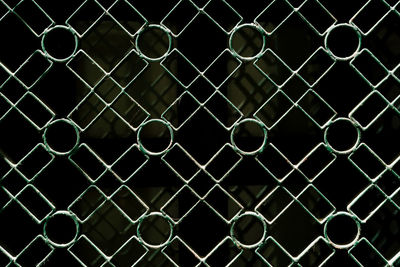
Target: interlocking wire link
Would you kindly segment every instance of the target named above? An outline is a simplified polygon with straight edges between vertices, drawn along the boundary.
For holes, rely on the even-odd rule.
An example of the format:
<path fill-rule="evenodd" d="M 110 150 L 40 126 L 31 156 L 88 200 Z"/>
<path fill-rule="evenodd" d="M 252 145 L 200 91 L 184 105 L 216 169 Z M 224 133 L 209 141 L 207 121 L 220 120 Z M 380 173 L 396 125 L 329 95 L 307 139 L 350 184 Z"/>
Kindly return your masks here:
<path fill-rule="evenodd" d="M 2 35 L 0 54 L 0 266 L 185 266 L 400 266 L 400 0 L 279 0 L 257 1 L 225 0 L 176 0 L 164 1 L 142 0 L 0 0 L 0 28 Z"/>

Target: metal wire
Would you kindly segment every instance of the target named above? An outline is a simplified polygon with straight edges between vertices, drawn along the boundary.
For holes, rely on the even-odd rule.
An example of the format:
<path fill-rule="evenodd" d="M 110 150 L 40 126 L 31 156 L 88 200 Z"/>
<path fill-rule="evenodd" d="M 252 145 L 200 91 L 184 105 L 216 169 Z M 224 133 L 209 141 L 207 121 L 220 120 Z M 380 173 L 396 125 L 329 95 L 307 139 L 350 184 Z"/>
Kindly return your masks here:
<path fill-rule="evenodd" d="M 47 1 L 41 0 L 0 0 L 0 27 L 2 34 L 0 59 L 0 266 L 381 266 L 400 266 L 400 144 L 399 140 L 400 126 L 400 2 L 396 0 L 362 0 L 356 1 L 296 0 L 247 1 L 221 0 L 138 1 L 124 0 Z"/>

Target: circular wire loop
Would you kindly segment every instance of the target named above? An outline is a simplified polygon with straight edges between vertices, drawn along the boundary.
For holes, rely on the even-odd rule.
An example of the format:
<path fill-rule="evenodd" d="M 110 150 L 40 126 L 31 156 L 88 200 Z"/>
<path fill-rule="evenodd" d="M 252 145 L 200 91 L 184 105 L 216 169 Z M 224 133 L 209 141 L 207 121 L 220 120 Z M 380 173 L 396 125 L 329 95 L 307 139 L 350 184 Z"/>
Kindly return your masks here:
<path fill-rule="evenodd" d="M 234 243 L 243 248 L 250 249 L 257 247 L 262 244 L 266 236 L 267 232 L 267 226 L 265 220 L 258 214 L 254 212 L 248 211 L 240 215 L 236 216 L 233 220 L 233 222 L 230 229 L 230 234 Z M 236 238 L 235 233 L 235 228 L 237 221 L 243 217 L 245 216 L 251 216 L 256 218 L 261 221 L 261 222 L 263 226 L 263 234 L 260 240 L 255 243 L 251 244 L 245 244 L 241 242 Z"/>
<path fill-rule="evenodd" d="M 174 137 L 172 128 L 169 123 L 163 120 L 159 119 L 153 119 L 147 121 L 141 125 L 138 131 L 137 137 L 137 141 L 139 145 L 140 150 L 141 150 L 147 154 L 150 155 L 155 156 L 163 154 L 168 151 L 168 150 L 171 146 L 173 142 L 173 139 Z M 157 122 L 161 123 L 167 127 L 170 135 L 170 141 L 167 147 L 164 149 L 160 151 L 151 151 L 145 148 L 141 140 L 141 135 L 143 127 L 153 122 Z"/>
<path fill-rule="evenodd" d="M 255 59 L 259 57 L 263 53 L 265 46 L 266 40 L 263 28 L 260 26 L 256 24 L 250 23 L 247 23 L 236 26 L 233 30 L 229 38 L 229 48 L 233 55 L 234 56 L 244 61 L 250 61 Z M 234 49 L 232 45 L 233 41 L 233 37 L 237 31 L 245 27 L 249 27 L 254 29 L 260 33 L 262 37 L 262 46 L 260 50 L 253 56 L 242 56 Z"/>
<path fill-rule="evenodd" d="M 246 118 L 235 124 L 231 132 L 230 137 L 231 142 L 235 150 L 244 155 L 254 155 L 262 152 L 267 142 L 267 129 L 265 125 L 261 122 L 255 119 L 250 118 Z M 263 132 L 263 141 L 261 145 L 256 149 L 252 151 L 246 151 L 238 147 L 234 139 L 235 139 L 234 134 L 235 136 L 235 130 L 243 124 L 248 122 L 252 122 L 255 123 L 260 126 Z"/>
<path fill-rule="evenodd" d="M 55 247 L 62 248 L 67 247 L 74 243 L 75 243 L 76 240 L 78 236 L 79 230 L 79 223 L 75 215 L 67 211 L 61 210 L 63 211 L 58 211 L 46 218 L 43 228 L 43 234 L 46 241 Z M 59 215 L 68 217 L 72 219 L 75 225 L 75 234 L 72 240 L 66 243 L 58 243 L 54 241 L 49 238 L 47 230 L 48 221 L 55 217 L 56 216 L 61 216 Z"/>
<path fill-rule="evenodd" d="M 337 212 L 337 213 L 329 217 L 326 221 L 324 227 L 324 231 L 323 229 L 324 236 L 329 244 L 338 249 L 346 249 L 352 246 L 356 243 L 360 236 L 361 232 L 361 227 L 360 223 L 357 218 L 353 215 L 347 212 Z M 328 233 L 328 225 L 330 221 L 339 216 L 347 216 L 351 218 L 351 219 L 355 221 L 357 228 L 357 233 L 354 238 L 353 240 L 346 244 L 338 244 L 332 241 L 329 237 L 327 231 Z"/>
<path fill-rule="evenodd" d="M 67 155 L 74 151 L 75 149 L 78 145 L 80 140 L 80 136 L 79 131 L 75 124 L 71 121 L 67 119 L 58 119 L 53 121 L 49 124 L 46 127 L 43 134 L 43 139 L 45 146 L 49 152 L 50 152 L 57 155 Z M 72 126 L 76 134 L 76 140 L 74 145 L 70 150 L 66 151 L 58 151 L 51 147 L 52 146 L 48 143 L 48 139 L 47 136 L 49 127 L 50 127 L 55 124 L 60 122 L 64 122 Z"/>
<path fill-rule="evenodd" d="M 170 30 L 165 27 L 161 25 L 155 24 L 151 24 L 147 26 L 142 28 L 137 35 L 136 39 L 135 40 L 135 44 L 136 48 L 140 55 L 140 56 L 149 61 L 157 61 L 161 60 L 167 56 L 171 49 L 172 45 L 172 39 Z M 143 52 L 140 48 L 139 44 L 139 40 L 142 34 L 152 28 L 158 29 L 160 30 L 167 34 L 168 38 L 168 46 L 167 50 L 164 54 L 160 56 L 155 58 L 148 56 L 145 54 Z"/>
<path fill-rule="evenodd" d="M 357 28 L 354 26 L 350 24 L 344 23 L 339 23 L 341 24 L 334 25 L 329 28 L 325 37 L 324 42 L 325 47 L 327 50 L 330 56 L 337 60 L 344 61 L 349 60 L 355 57 L 358 53 L 361 47 L 361 35 Z M 341 57 L 334 54 L 329 47 L 328 43 L 328 39 L 332 31 L 342 27 L 346 27 L 350 28 L 355 31 L 358 37 L 358 44 L 356 50 L 350 55 L 345 57 Z"/>
<path fill-rule="evenodd" d="M 324 141 L 328 148 L 333 151 L 339 154 L 346 154 L 350 153 L 355 150 L 360 142 L 361 138 L 361 132 L 358 126 L 351 120 L 347 118 L 338 118 L 331 122 L 330 122 L 324 132 Z M 357 132 L 357 139 L 353 146 L 348 149 L 344 150 L 340 150 L 336 149 L 329 143 L 328 139 L 328 135 L 329 127 L 331 127 L 333 123 L 339 122 L 341 121 L 347 121 L 351 123 L 355 128 Z"/>
<path fill-rule="evenodd" d="M 166 216 L 165 216 L 160 212 L 151 212 L 151 213 L 140 218 L 139 221 L 137 228 L 137 235 L 140 241 L 141 242 L 146 246 L 153 249 L 157 249 L 162 247 L 170 243 L 171 238 L 172 240 L 173 232 L 173 224 L 171 220 Z M 142 236 L 141 234 L 141 230 L 140 229 L 144 220 L 152 216 L 156 216 L 160 217 L 164 219 L 168 222 L 170 229 L 168 237 L 165 241 L 159 244 L 151 244 L 145 241 Z"/>
<path fill-rule="evenodd" d="M 46 30 L 43 35 L 41 41 L 41 46 L 44 53 L 46 57 L 54 61 L 59 62 L 63 62 L 68 60 L 72 58 L 75 54 L 78 48 L 78 38 L 74 30 L 70 27 L 62 25 L 57 25 L 53 27 Z M 74 49 L 70 55 L 64 58 L 58 58 L 54 56 L 53 56 L 47 51 L 45 43 L 46 38 L 50 32 L 58 29 L 63 29 L 68 31 L 74 36 L 75 46 L 74 44 Z"/>

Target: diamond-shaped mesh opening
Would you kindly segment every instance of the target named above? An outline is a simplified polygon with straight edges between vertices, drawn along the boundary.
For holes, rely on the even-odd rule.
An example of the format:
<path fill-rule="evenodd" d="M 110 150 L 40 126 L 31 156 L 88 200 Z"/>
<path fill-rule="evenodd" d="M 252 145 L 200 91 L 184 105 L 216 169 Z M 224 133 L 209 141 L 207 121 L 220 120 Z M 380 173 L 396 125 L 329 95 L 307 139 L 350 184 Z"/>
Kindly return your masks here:
<path fill-rule="evenodd" d="M 92 26 L 90 30 L 85 34 L 81 40 L 81 48 L 98 64 L 106 71 L 108 72 L 113 69 L 132 48 L 132 41 L 128 33 L 113 20 L 112 20 L 110 16 L 103 16 L 96 24 Z"/>
<path fill-rule="evenodd" d="M 291 255 L 296 256 L 304 250 L 318 235 L 320 225 L 311 217 L 309 213 L 305 210 L 297 203 L 292 203 L 282 214 L 271 226 L 271 234 L 279 243 L 283 244 L 287 244 L 285 247 Z M 291 225 L 291 219 L 294 214 L 297 219 L 297 225 Z"/>
<path fill-rule="evenodd" d="M 94 244 L 107 255 L 113 255 L 135 232 L 135 227 L 131 226 L 127 217 L 125 217 L 117 207 L 109 201 L 107 201 L 99 207 L 96 211 L 82 226 L 82 231 L 90 241 Z"/>
<path fill-rule="evenodd" d="M 178 235 L 201 256 L 205 256 L 222 240 L 225 235 L 223 233 L 227 227 L 226 223 L 212 210 L 205 203 L 201 203 L 194 207 L 194 208 L 190 214 L 184 218 L 180 224 L 179 223 Z M 207 233 L 209 228 L 210 227 L 215 228 L 214 233 L 211 237 Z M 192 225 L 196 227 L 197 231 L 190 231 L 188 225 Z M 208 218 L 202 222 L 201 222 L 200 218 Z"/>

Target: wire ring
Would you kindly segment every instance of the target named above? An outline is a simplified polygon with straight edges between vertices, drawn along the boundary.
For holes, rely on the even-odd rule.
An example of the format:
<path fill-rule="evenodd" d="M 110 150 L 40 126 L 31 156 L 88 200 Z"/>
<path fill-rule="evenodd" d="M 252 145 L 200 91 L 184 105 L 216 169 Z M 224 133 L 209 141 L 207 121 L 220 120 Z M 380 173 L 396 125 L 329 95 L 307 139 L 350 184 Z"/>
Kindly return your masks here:
<path fill-rule="evenodd" d="M 329 149 L 339 154 L 347 154 L 355 150 L 360 142 L 361 140 L 361 132 L 359 128 L 353 121 L 347 118 L 337 118 L 337 119 L 329 123 L 327 127 L 324 132 L 324 141 L 326 145 L 327 145 Z M 339 150 L 332 147 L 328 140 L 328 135 L 329 127 L 330 127 L 335 123 L 339 121 L 347 121 L 351 123 L 355 128 L 357 131 L 357 139 L 353 146 L 351 148 L 344 150 Z"/>
<path fill-rule="evenodd" d="M 323 233 L 324 231 L 324 235 L 329 244 L 338 249 L 345 249 L 350 247 L 356 243 L 360 236 L 361 232 L 361 227 L 360 223 L 357 218 L 353 215 L 347 212 L 339 212 L 329 217 L 325 223 Z M 337 244 L 332 241 L 329 237 L 327 232 L 328 228 L 328 225 L 330 221 L 339 216 L 345 216 L 349 217 L 355 221 L 356 223 L 357 229 L 357 233 L 353 240 L 346 244 Z"/>
<path fill-rule="evenodd" d="M 79 223 L 75 215 L 72 213 L 68 211 L 63 211 L 65 210 L 61 211 L 58 211 L 46 218 L 43 228 L 43 233 L 45 240 L 55 247 L 62 248 L 67 247 L 74 243 L 75 243 L 76 240 L 78 236 L 79 228 Z M 71 218 L 74 222 L 76 231 L 75 232 L 74 238 L 70 241 L 66 243 L 58 243 L 54 241 L 51 240 L 48 236 L 47 230 L 46 230 L 48 222 L 50 219 L 58 215 L 62 215 Z"/>
<path fill-rule="evenodd" d="M 334 25 L 329 28 L 325 37 L 324 42 L 325 47 L 327 50 L 330 56 L 337 60 L 344 61 L 351 59 L 357 55 L 361 47 L 361 36 L 357 28 L 354 26 L 350 24 L 345 23 L 341 23 L 341 24 Z M 345 27 L 353 29 L 356 33 L 358 37 L 358 45 L 355 51 L 349 56 L 344 57 L 336 56 L 330 49 L 328 43 L 328 39 L 331 33 L 334 29 L 340 28 L 341 27 Z"/>
<path fill-rule="evenodd" d="M 229 38 L 229 48 L 233 54 L 233 56 L 237 57 L 242 60 L 245 61 L 250 61 L 257 58 L 263 53 L 265 46 L 266 40 L 265 36 L 264 31 L 259 25 L 251 23 L 247 23 L 236 26 L 235 28 L 234 28 Z M 232 44 L 234 34 L 239 30 L 245 27 L 249 27 L 254 29 L 260 33 L 262 37 L 262 46 L 260 50 L 256 55 L 247 57 L 239 55 L 237 52 L 233 47 Z"/>
<path fill-rule="evenodd" d="M 172 39 L 170 30 L 160 25 L 156 24 L 151 24 L 146 27 L 142 28 L 138 34 L 135 40 L 135 44 L 136 48 L 140 55 L 140 56 L 149 61 L 158 61 L 166 57 L 170 51 L 172 46 Z M 167 34 L 168 38 L 168 47 L 166 52 L 162 55 L 158 57 L 154 58 L 148 56 L 143 53 L 140 48 L 139 43 L 139 39 L 142 34 L 149 29 L 151 29 L 152 28 L 158 29 L 160 30 Z"/>
<path fill-rule="evenodd" d="M 267 142 L 267 129 L 265 125 L 261 122 L 255 119 L 249 118 L 245 119 L 244 119 L 239 122 L 235 124 L 231 132 L 230 137 L 231 142 L 235 150 L 244 155 L 254 155 L 262 152 Z M 234 139 L 234 136 L 235 130 L 242 124 L 247 122 L 251 122 L 255 123 L 260 126 L 263 132 L 263 141 L 261 145 L 256 149 L 252 151 L 245 151 L 239 148 L 236 143 Z"/>
<path fill-rule="evenodd" d="M 137 135 L 137 141 L 141 150 L 146 153 L 146 154 L 155 156 L 160 155 L 166 152 L 172 145 L 173 141 L 173 137 L 174 137 L 172 128 L 169 123 L 163 120 L 159 119 L 151 119 L 153 120 L 149 120 L 142 124 L 139 129 Z M 144 147 L 141 140 L 141 134 L 143 127 L 153 122 L 157 122 L 161 123 L 168 128 L 168 129 L 170 136 L 170 141 L 167 147 L 161 151 L 156 152 L 152 151 L 149 150 Z"/>
<path fill-rule="evenodd" d="M 67 155 L 71 153 L 78 145 L 80 141 L 80 136 L 79 131 L 75 124 L 71 121 L 67 119 L 59 119 L 53 121 L 49 124 L 46 127 L 43 134 L 43 139 L 45 146 L 47 149 L 49 151 L 54 154 L 59 155 Z M 73 127 L 76 134 L 76 140 L 74 145 L 70 150 L 66 151 L 61 151 L 63 152 L 58 151 L 51 147 L 52 146 L 48 143 L 47 136 L 46 136 L 48 132 L 49 127 L 60 122 L 64 122 L 72 126 Z"/>
<path fill-rule="evenodd" d="M 141 242 L 148 247 L 155 249 L 161 248 L 169 243 L 173 235 L 173 225 L 170 219 L 162 214 L 161 212 L 153 212 L 147 215 L 146 215 L 139 219 L 139 222 L 137 228 L 137 235 L 140 241 Z M 170 228 L 169 235 L 166 241 L 163 242 L 159 244 L 151 244 L 145 241 L 142 236 L 140 232 L 140 229 L 144 220 L 152 216 L 156 216 L 160 217 L 164 219 L 168 222 Z"/>
<path fill-rule="evenodd" d="M 267 230 L 267 226 L 265 220 L 258 214 L 254 212 L 248 211 L 234 218 L 233 222 L 230 229 L 230 234 L 234 243 L 235 243 L 241 247 L 249 249 L 257 247 L 262 244 L 266 236 Z M 259 241 L 253 244 L 245 244 L 241 242 L 236 238 L 234 233 L 234 229 L 238 220 L 245 216 L 251 216 L 256 218 L 261 221 L 261 222 L 263 226 L 263 234 Z"/>
<path fill-rule="evenodd" d="M 46 30 L 43 35 L 41 41 L 41 46 L 44 53 L 46 57 L 54 61 L 59 62 L 63 62 L 68 60 L 74 56 L 78 48 L 78 38 L 74 30 L 70 27 L 69 27 L 62 25 L 58 25 Z M 57 29 L 63 29 L 68 31 L 72 33 L 74 37 L 75 44 L 73 52 L 68 56 L 64 58 L 57 58 L 49 54 L 45 46 L 45 42 L 46 36 L 52 31 Z"/>

